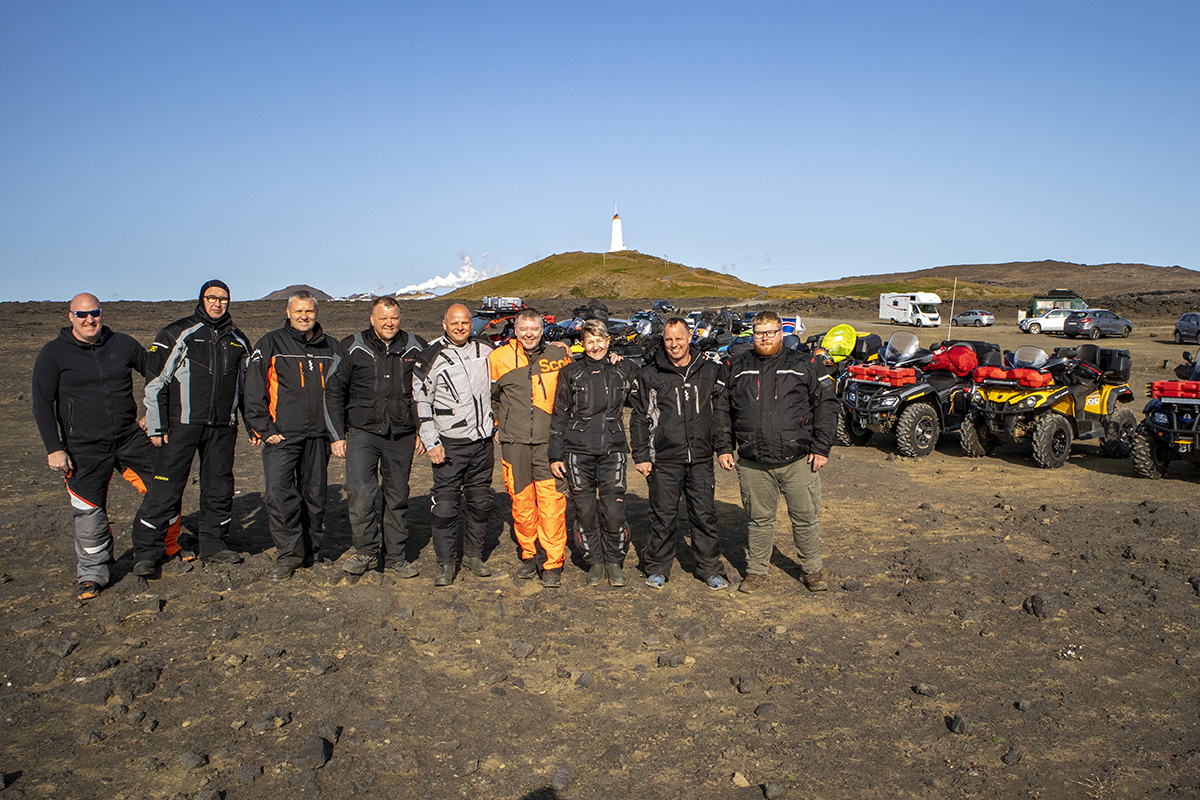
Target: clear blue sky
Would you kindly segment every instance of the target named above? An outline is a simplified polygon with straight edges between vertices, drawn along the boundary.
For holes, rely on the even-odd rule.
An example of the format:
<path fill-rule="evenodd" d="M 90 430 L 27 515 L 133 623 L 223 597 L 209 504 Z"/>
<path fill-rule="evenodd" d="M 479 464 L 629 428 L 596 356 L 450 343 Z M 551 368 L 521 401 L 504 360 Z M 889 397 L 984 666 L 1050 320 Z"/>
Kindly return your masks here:
<path fill-rule="evenodd" d="M 477 268 L 512 270 L 555 252 L 607 249 L 615 200 L 629 248 L 771 284 L 967 263 L 1051 258 L 1085 263 L 1130 262 L 1200 267 L 1200 2 L 816 2 L 770 3 L 32 2 L 0 0 L 0 299 L 64 299 L 86 289 L 105 299 L 188 299 L 209 276 L 227 280 L 236 298 L 253 298 L 292 283 L 308 283 L 333 294 L 393 289 L 459 270 L 466 254 Z"/>

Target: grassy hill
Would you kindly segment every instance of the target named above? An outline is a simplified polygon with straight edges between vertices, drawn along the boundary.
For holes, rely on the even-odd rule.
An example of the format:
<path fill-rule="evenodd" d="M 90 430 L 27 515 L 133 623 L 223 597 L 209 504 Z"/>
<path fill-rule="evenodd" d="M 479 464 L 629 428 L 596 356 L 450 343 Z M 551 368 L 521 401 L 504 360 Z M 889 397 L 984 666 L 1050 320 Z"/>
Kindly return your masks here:
<path fill-rule="evenodd" d="M 705 269 L 691 267 L 634 251 L 624 251 L 617 253 L 572 252 L 553 255 L 512 272 L 456 290 L 445 297 L 472 300 L 487 296 L 519 296 L 527 298 L 645 298 L 662 296 L 671 298 L 724 296 L 740 298 L 752 298 L 763 294 L 763 289 L 732 276 Z"/>
<path fill-rule="evenodd" d="M 1048 261 L 944 266 L 911 272 L 849 277 L 836 280 L 774 286 L 769 288 L 770 296 L 783 299 L 821 294 L 845 296 L 874 297 L 880 293 L 917 290 L 934 291 L 947 297 L 957 277 L 959 297 L 990 298 L 1026 297 L 1053 288 L 1072 288 L 1086 298 L 1155 290 L 1184 290 L 1200 286 L 1200 272 L 1176 266 L 1163 267 L 1140 264 L 1116 264 L 1088 265 L 1046 260 Z"/>

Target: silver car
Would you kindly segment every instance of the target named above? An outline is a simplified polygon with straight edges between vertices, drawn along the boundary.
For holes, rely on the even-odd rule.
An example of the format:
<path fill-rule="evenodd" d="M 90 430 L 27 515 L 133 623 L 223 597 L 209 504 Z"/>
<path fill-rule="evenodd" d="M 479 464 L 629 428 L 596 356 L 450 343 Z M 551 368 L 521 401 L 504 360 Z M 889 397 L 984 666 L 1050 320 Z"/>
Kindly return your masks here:
<path fill-rule="evenodd" d="M 1074 338 L 1078 336 L 1085 336 L 1091 339 L 1096 339 L 1103 335 L 1118 335 L 1127 338 L 1132 330 L 1132 324 L 1130 320 L 1120 317 L 1113 312 L 1104 309 L 1073 310 L 1064 323 L 1063 332 L 1067 338 Z"/>
<path fill-rule="evenodd" d="M 982 310 L 971 310 L 958 313 L 949 321 L 952 326 L 971 326 L 976 327 L 991 326 L 995 324 L 995 318 L 993 313 Z"/>
<path fill-rule="evenodd" d="M 1181 344 L 1185 342 L 1194 342 L 1200 345 L 1200 313 L 1194 312 L 1189 312 L 1182 315 L 1176 323 L 1174 333 L 1174 343 Z"/>
<path fill-rule="evenodd" d="M 1022 319 L 1018 324 L 1019 329 L 1023 332 L 1034 334 L 1043 333 L 1061 333 L 1067 316 L 1072 313 L 1072 309 L 1060 309 L 1050 310 L 1041 315 Z"/>

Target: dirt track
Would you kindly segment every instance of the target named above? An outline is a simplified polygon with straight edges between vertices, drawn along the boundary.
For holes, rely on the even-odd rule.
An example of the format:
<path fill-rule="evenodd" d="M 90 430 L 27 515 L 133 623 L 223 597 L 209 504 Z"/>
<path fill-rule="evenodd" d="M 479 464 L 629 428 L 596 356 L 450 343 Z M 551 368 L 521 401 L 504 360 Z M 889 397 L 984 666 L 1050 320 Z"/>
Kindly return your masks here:
<path fill-rule="evenodd" d="M 4 797 L 215 797 L 477 797 L 481 798 L 762 797 L 765 784 L 779 784 L 792 797 L 1193 797 L 1200 794 L 1200 641 L 1196 628 L 1200 574 L 1199 470 L 1176 464 L 1165 481 L 1138 481 L 1128 462 L 1104 459 L 1093 444 L 1078 444 L 1064 469 L 1039 471 L 1025 450 L 1005 445 L 988 459 L 968 460 L 948 438 L 925 460 L 903 459 L 879 436 L 865 448 L 839 449 L 822 475 L 825 503 L 822 525 L 826 565 L 839 576 L 823 596 L 804 592 L 781 513 L 774 570 L 765 589 L 754 596 L 710 591 L 688 574 L 688 556 L 662 592 L 634 580 L 625 590 L 587 588 L 579 565 L 568 566 L 560 592 L 517 581 L 502 484 L 488 538 L 489 562 L 509 573 L 486 581 L 462 575 L 452 589 L 433 591 L 428 536 L 429 467 L 415 468 L 412 552 L 426 571 L 403 583 L 341 582 L 337 565 L 317 567 L 276 588 L 265 582 L 273 556 L 262 505 L 259 454 L 239 444 L 235 536 L 248 561 L 236 568 L 173 567 L 146 588 L 130 576 L 128 527 L 138 496 L 116 481 L 111 502 L 122 583 L 83 607 L 76 603 L 69 508 L 61 483 L 50 474 L 29 413 L 29 376 L 35 354 L 60 326 L 61 306 L 2 304 L 10 334 L 0 398 L 8 445 L 0 454 L 0 595 L 5 648 L 0 654 Z M 1170 320 L 1155 320 L 1116 345 L 1133 350 L 1136 394 L 1184 349 L 1169 344 Z M 720 475 L 716 494 L 731 575 L 744 570 L 744 520 L 733 475 Z M 109 304 L 106 321 L 144 341 L 191 304 Z M 332 463 L 327 539 L 336 554 L 350 549 L 340 462 Z M 253 340 L 280 321 L 281 304 L 235 304 L 232 313 Z M 325 304 L 322 323 L 342 336 L 365 324 L 366 307 Z M 627 504 L 636 553 L 646 531 L 645 485 L 634 474 Z M 432 333 L 441 307 L 405 305 L 406 327 Z M 1005 346 L 1057 340 L 1021 335 L 1007 322 L 982 336 Z"/>

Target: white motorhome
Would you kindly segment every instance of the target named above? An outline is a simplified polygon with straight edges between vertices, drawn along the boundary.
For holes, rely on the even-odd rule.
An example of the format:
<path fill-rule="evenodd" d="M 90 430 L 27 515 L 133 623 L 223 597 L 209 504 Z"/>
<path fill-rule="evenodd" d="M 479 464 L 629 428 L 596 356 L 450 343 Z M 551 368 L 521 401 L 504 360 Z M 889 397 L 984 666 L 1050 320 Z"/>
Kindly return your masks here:
<path fill-rule="evenodd" d="M 879 297 L 879 318 L 882 320 L 919 327 L 940 327 L 940 315 L 938 307 L 942 302 L 939 294 L 927 292 L 915 292 L 913 293 L 882 293 Z"/>

